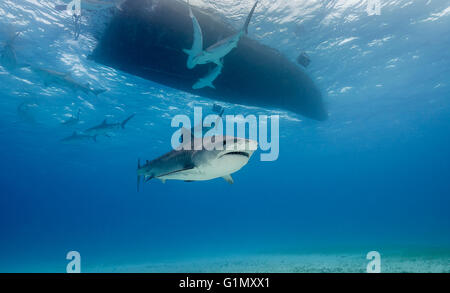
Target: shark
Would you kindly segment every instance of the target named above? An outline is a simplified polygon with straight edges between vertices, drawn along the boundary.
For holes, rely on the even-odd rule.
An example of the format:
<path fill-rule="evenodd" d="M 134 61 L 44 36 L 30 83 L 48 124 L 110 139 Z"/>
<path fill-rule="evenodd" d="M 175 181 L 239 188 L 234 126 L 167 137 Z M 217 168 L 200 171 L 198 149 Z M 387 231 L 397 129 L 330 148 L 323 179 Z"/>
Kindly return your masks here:
<path fill-rule="evenodd" d="M 6 69 L 10 71 L 12 71 L 18 67 L 16 52 L 13 45 L 17 37 L 19 36 L 20 32 L 18 32 L 9 38 L 6 42 L 2 49 L 0 57 L 0 64 Z"/>
<path fill-rule="evenodd" d="M 197 19 L 193 13 L 192 8 L 189 3 L 189 1 L 188 0 L 189 12 L 190 18 L 192 19 L 193 27 L 193 44 L 191 49 L 190 50 L 186 49 L 182 50 L 188 55 L 187 66 L 188 69 L 193 69 L 196 65 L 193 61 L 195 57 L 196 56 L 200 54 L 203 50 L 203 37 L 202 30 L 199 23 Z"/>
<path fill-rule="evenodd" d="M 194 89 L 201 89 L 205 87 L 209 87 L 215 89 L 215 87 L 213 83 L 221 73 L 223 68 L 223 62 L 220 62 L 208 75 L 204 77 L 199 79 L 192 87 Z"/>
<path fill-rule="evenodd" d="M 79 132 L 74 131 L 71 136 L 65 138 L 60 141 L 62 142 L 66 142 L 81 141 L 92 140 L 95 142 L 97 142 L 97 136 L 95 135 L 90 135 L 82 133 L 77 133 Z"/>
<path fill-rule="evenodd" d="M 62 122 L 63 125 L 67 126 L 71 126 L 79 123 L 80 121 L 80 108 L 77 113 L 77 114 L 76 118 L 72 113 L 72 117 L 71 117 L 68 119 Z"/>
<path fill-rule="evenodd" d="M 244 167 L 249 161 L 253 154 L 257 149 L 258 143 L 252 140 L 241 138 L 226 136 L 215 136 L 214 141 L 210 140 L 206 143 L 203 142 L 203 146 L 201 150 L 195 150 L 191 147 L 186 149 L 185 147 L 188 142 L 182 144 L 177 148 L 166 154 L 158 158 L 141 165 L 139 159 L 137 169 L 137 186 L 138 192 L 142 177 L 146 183 L 154 178 L 160 180 L 164 183 L 168 180 L 179 180 L 187 182 L 213 180 L 211 179 L 221 178 L 225 179 L 228 183 L 233 184 L 235 180 L 230 176 Z M 197 138 L 189 143 L 193 145 L 202 142 L 202 138 Z"/>
<path fill-rule="evenodd" d="M 248 27 L 257 5 L 259 1 L 256 1 L 250 12 L 242 29 L 238 32 L 216 43 L 204 50 L 194 57 L 192 61 L 195 65 L 200 64 L 215 63 L 219 65 L 224 57 L 230 53 L 233 49 L 237 47 L 241 37 L 248 34 Z"/>
<path fill-rule="evenodd" d="M 105 89 L 93 89 L 89 83 L 82 84 L 75 80 L 70 73 L 66 73 L 55 71 L 50 69 L 30 66 L 31 70 L 37 74 L 43 81 L 45 86 L 56 85 L 70 89 L 75 92 L 81 91 L 86 94 L 93 94 L 96 96 L 105 92 Z"/>
<path fill-rule="evenodd" d="M 125 125 L 136 115 L 134 113 L 124 120 L 124 121 L 116 123 L 108 123 L 106 118 L 101 124 L 90 128 L 85 131 L 86 134 L 99 136 L 97 135 L 103 135 L 109 137 L 109 134 L 116 131 L 121 129 L 125 129 Z"/>

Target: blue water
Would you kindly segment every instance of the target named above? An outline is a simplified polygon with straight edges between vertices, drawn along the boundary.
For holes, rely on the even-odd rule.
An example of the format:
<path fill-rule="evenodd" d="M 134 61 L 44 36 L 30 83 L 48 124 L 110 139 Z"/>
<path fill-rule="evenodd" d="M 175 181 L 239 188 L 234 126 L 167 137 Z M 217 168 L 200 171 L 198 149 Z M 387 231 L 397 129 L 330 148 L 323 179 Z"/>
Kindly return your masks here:
<path fill-rule="evenodd" d="M 22 32 L 14 44 L 18 62 L 71 73 L 75 80 L 109 90 L 97 97 L 55 86 L 46 87 L 31 71 L 0 69 L 0 272 L 66 272 L 66 253 L 74 249 L 82 255 L 83 271 L 140 264 L 219 257 L 274 254 L 343 253 L 352 252 L 364 254 L 371 250 L 402 252 L 407 260 L 409 251 L 414 251 L 414 257 L 437 254 L 450 265 L 450 34 L 450 5 L 444 0 L 382 1 L 381 15 L 366 15 L 367 1 L 294 1 L 290 0 L 262 1 L 248 35 L 280 51 L 294 62 L 299 53 L 305 50 L 313 61 L 306 70 L 323 92 L 330 116 L 326 122 L 318 122 L 287 112 L 222 103 L 227 114 L 280 114 L 280 156 L 275 162 L 261 162 L 257 152 L 244 168 L 234 175 L 234 186 L 221 179 L 196 183 L 150 181 L 140 193 L 136 193 L 136 163 L 138 158 L 153 159 L 171 150 L 170 140 L 175 129 L 169 125 L 176 114 L 193 115 L 193 106 L 201 106 L 208 112 L 216 102 L 172 89 L 98 64 L 88 59 L 110 14 L 109 10 L 85 11 L 79 40 L 74 40 L 72 19 L 68 15 L 54 10 L 54 1 L 34 0 L 1 0 L 0 5 L 0 42 L 5 43 L 12 31 Z M 124 130 L 111 137 L 99 137 L 98 142 L 60 143 L 62 138 L 100 123 L 104 119 L 120 121 L 132 113 L 137 113 Z M 216 9 L 223 18 L 237 27 L 254 1 L 202 1 L 191 1 L 197 6 Z M 62 123 L 81 108 L 81 123 L 70 128 Z"/>

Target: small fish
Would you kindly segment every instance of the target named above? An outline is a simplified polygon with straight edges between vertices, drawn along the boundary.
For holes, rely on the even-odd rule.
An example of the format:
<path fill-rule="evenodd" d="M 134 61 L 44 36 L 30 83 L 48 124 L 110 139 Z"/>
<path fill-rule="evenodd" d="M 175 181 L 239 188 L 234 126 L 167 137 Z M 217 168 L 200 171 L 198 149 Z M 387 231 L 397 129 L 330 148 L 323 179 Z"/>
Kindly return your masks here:
<path fill-rule="evenodd" d="M 78 124 L 80 121 L 80 108 L 77 113 L 77 114 L 76 118 L 74 115 L 65 121 L 61 123 L 64 125 L 67 126 L 72 126 Z"/>

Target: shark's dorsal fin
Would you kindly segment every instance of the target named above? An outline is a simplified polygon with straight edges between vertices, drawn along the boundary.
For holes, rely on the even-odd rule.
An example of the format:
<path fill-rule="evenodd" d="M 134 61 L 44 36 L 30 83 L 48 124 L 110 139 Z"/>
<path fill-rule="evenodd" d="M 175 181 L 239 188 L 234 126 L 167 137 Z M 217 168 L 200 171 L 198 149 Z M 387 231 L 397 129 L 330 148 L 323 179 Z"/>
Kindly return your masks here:
<path fill-rule="evenodd" d="M 108 124 L 107 123 L 107 118 L 105 118 L 102 123 L 102 125 Z"/>
<path fill-rule="evenodd" d="M 224 178 L 222 179 L 226 180 L 229 184 L 233 184 L 234 182 L 231 176 L 232 175 L 227 175 L 222 177 Z"/>

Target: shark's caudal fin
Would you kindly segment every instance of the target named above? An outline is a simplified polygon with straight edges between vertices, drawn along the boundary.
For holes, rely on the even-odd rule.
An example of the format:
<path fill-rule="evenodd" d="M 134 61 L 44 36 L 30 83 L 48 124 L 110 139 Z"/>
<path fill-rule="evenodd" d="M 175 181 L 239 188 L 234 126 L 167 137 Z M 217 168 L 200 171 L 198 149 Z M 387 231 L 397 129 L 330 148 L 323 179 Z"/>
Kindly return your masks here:
<path fill-rule="evenodd" d="M 97 142 L 97 135 L 94 135 L 93 137 L 93 141 L 96 142 Z"/>
<path fill-rule="evenodd" d="M 126 124 L 136 115 L 134 114 L 131 115 L 121 123 L 122 130 L 123 129 L 124 129 Z"/>
<path fill-rule="evenodd" d="M 246 33 L 244 34 L 248 34 L 248 27 L 253 15 L 255 10 L 258 3 L 258 1 L 256 1 L 248 16 L 244 25 L 243 30 Z"/>

